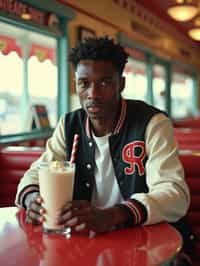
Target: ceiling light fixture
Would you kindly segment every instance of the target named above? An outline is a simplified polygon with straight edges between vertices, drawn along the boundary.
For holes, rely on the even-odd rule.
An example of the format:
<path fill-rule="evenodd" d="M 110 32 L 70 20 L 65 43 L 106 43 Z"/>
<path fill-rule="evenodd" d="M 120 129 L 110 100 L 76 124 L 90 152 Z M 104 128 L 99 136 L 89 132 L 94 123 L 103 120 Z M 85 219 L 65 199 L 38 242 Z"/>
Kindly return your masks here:
<path fill-rule="evenodd" d="M 31 19 L 31 15 L 27 13 L 23 13 L 21 16 L 22 19 L 26 20 L 30 20 Z"/>
<path fill-rule="evenodd" d="M 21 18 L 25 20 L 31 20 L 31 14 L 28 9 L 27 7 L 26 10 L 23 11 L 21 15 Z"/>
<path fill-rule="evenodd" d="M 176 0 L 176 4 L 175 5 L 170 7 L 167 11 L 170 16 L 175 20 L 179 22 L 185 22 L 194 19 L 194 27 L 189 30 L 188 29 L 188 34 L 193 40 L 200 41 L 200 0 Z"/>
<path fill-rule="evenodd" d="M 173 6 L 169 7 L 167 11 L 168 13 L 174 20 L 182 22 L 191 20 L 193 18 L 197 15 L 198 11 L 198 5 L 193 3 L 193 1 L 191 0 L 176 0 L 176 4 Z"/>
<path fill-rule="evenodd" d="M 189 30 L 188 33 L 191 38 L 195 40 L 200 41 L 200 15 L 195 19 L 194 24 L 195 27 Z"/>

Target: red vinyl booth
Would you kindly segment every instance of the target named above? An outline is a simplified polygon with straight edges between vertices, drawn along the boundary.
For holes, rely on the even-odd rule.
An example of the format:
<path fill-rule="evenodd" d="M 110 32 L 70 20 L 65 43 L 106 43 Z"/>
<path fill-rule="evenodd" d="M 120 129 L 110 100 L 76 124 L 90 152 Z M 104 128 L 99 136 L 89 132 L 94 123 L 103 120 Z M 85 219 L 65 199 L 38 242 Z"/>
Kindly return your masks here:
<path fill-rule="evenodd" d="M 177 128 L 200 128 L 200 117 L 196 117 L 194 118 L 187 118 L 178 120 L 174 120 L 173 123 L 174 127 Z"/>
<path fill-rule="evenodd" d="M 185 129 L 181 128 L 183 129 L 177 128 L 179 129 L 174 129 L 174 133 L 179 143 L 200 143 L 200 129 L 184 128 Z"/>
<path fill-rule="evenodd" d="M 42 148 L 34 148 L 28 147 L 24 148 L 18 147 L 9 147 L 0 149 L 0 174 L 1 172 L 0 181 L 1 188 L 0 193 L 0 207 L 14 206 L 14 201 L 16 193 L 17 185 L 24 172 L 29 168 L 30 164 L 38 158 L 41 154 L 43 150 Z M 185 170 L 186 180 L 190 188 L 191 194 L 191 205 L 187 217 L 193 228 L 195 234 L 197 238 L 197 242 L 194 249 L 193 254 L 194 266 L 200 265 L 200 153 L 190 152 L 186 152 L 184 153 L 180 153 L 180 159 L 183 164 Z"/>
<path fill-rule="evenodd" d="M 192 226 L 194 234 L 195 235 L 197 240 L 192 256 L 193 262 L 192 266 L 199 266 L 200 264 L 200 153 L 196 153 L 191 151 L 190 153 L 181 154 L 180 159 L 184 167 L 187 184 L 189 185 L 191 196 L 191 204 L 189 210 L 189 211 L 186 217 L 189 222 Z"/>
<path fill-rule="evenodd" d="M 4 148 L 0 149 L 0 174 L 0 207 L 14 206 L 14 202 L 16 193 L 17 186 L 21 177 L 23 176 L 24 172 L 28 169 L 32 162 L 36 160 L 41 154 L 43 150 L 43 148 L 20 147 L 6 147 L 8 148 Z"/>
<path fill-rule="evenodd" d="M 180 149 L 186 149 L 200 151 L 200 129 L 188 128 L 180 129 L 182 128 L 178 128 L 174 130 L 174 134 L 176 138 L 179 148 Z"/>

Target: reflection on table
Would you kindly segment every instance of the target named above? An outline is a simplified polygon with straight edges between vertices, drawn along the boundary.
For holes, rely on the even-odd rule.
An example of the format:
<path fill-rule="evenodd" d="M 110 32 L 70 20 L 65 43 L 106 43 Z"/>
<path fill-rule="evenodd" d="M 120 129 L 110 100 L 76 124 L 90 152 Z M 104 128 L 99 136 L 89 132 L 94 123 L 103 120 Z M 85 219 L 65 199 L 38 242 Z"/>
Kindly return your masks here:
<path fill-rule="evenodd" d="M 80 265 L 95 266 L 133 266 L 137 265 L 141 266 L 158 265 L 168 262 L 181 250 L 182 240 L 179 234 L 174 228 L 167 224 L 162 224 L 150 226 L 138 227 L 130 229 L 124 229 L 94 236 L 82 233 L 73 233 L 69 239 L 62 235 L 49 235 L 42 232 L 41 226 L 37 226 L 26 224 L 24 220 L 25 216 L 25 212 L 16 208 L 0 208 L 0 265 L 5 266 L 18 265 L 31 266 L 76 266 Z"/>

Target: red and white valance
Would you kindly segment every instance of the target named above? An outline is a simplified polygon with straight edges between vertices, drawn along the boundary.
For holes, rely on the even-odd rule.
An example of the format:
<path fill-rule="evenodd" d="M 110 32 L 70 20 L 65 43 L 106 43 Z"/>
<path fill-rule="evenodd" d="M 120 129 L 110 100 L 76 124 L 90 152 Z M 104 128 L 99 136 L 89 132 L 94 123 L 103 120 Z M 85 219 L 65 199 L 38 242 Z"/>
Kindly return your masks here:
<path fill-rule="evenodd" d="M 30 58 L 32 56 L 36 56 L 41 63 L 47 59 L 51 60 L 55 65 L 56 61 L 56 50 L 52 48 L 46 47 L 45 46 L 33 43 L 31 44 L 30 45 L 29 54 Z M 11 52 L 16 52 L 22 59 L 23 55 L 23 49 L 18 43 L 17 45 L 17 41 L 15 38 L 3 35 L 0 35 L 0 52 L 5 55 L 7 55 Z"/>

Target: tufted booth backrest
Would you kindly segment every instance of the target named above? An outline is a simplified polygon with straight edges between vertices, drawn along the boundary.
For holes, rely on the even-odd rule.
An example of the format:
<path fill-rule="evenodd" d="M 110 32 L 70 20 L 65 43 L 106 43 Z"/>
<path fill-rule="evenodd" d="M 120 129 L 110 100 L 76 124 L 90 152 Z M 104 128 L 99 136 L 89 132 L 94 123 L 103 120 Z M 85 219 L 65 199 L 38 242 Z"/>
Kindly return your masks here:
<path fill-rule="evenodd" d="M 179 129 L 174 129 L 174 133 L 179 144 L 180 143 L 192 143 L 190 144 L 199 143 L 200 145 L 200 129 L 192 128 L 194 129 L 190 128 L 186 128 L 182 129 L 178 128 Z"/>
<path fill-rule="evenodd" d="M 173 124 L 175 128 L 200 128 L 200 118 L 198 117 L 195 118 L 191 117 L 192 118 L 187 118 L 179 120 L 175 120 L 174 119 Z"/>
<path fill-rule="evenodd" d="M 194 128 L 176 128 L 175 130 L 174 128 L 174 133 L 177 140 L 178 146 L 179 144 L 179 149 L 197 150 L 200 150 L 200 129 Z"/>
<path fill-rule="evenodd" d="M 0 207 L 14 206 L 14 201 L 16 193 L 17 186 L 21 177 L 22 177 L 25 171 L 30 167 L 31 163 L 37 159 L 41 154 L 43 152 L 43 148 L 19 147 L 9 147 L 0 149 Z M 187 217 L 188 220 L 192 226 L 194 232 L 197 237 L 197 242 L 194 249 L 192 256 L 193 262 L 193 266 L 200 266 L 200 153 L 196 152 L 180 152 L 180 159 L 182 163 L 185 170 L 186 180 L 190 188 L 191 196 L 191 203 Z"/>
<path fill-rule="evenodd" d="M 186 180 L 189 186 L 191 195 L 191 203 L 188 215 L 188 218 L 194 227 L 200 229 L 200 153 L 196 153 L 195 152 L 191 153 L 185 154 L 180 155 L 180 159 L 183 165 L 185 172 Z"/>
<path fill-rule="evenodd" d="M 43 151 L 43 148 L 19 147 L 9 147 L 0 149 L 0 207 L 14 206 L 14 201 L 16 193 L 17 186 L 21 177 L 22 177 L 24 173 L 30 166 L 32 162 L 36 160 L 40 156 Z M 186 180 L 190 188 L 191 196 L 191 203 L 187 217 L 188 220 L 192 226 L 195 234 L 197 237 L 197 243 L 194 250 L 194 261 L 198 261 L 193 266 L 200 265 L 200 153 L 196 152 L 180 152 L 180 159 L 182 163 L 185 170 Z"/>
<path fill-rule="evenodd" d="M 180 154 L 180 159 L 183 165 L 185 171 L 186 181 L 189 186 L 190 190 L 191 198 L 191 204 L 188 213 L 186 217 L 189 222 L 192 226 L 193 231 L 196 236 L 197 240 L 197 241 L 194 248 L 192 256 L 193 256 L 194 264 L 192 265 L 200 265 L 200 153 L 196 152 L 187 152 L 184 154 Z"/>
<path fill-rule="evenodd" d="M 4 148 L 0 149 L 0 207 L 13 206 L 14 206 L 14 201 L 16 193 L 17 186 L 21 177 L 23 176 L 24 172 L 28 169 L 32 162 L 36 160 L 41 154 L 43 150 L 43 148 L 18 147 L 6 147 L 8 148 Z"/>
<path fill-rule="evenodd" d="M 43 148 L 19 147 L 8 147 L 0 149 L 0 207 L 4 205 L 7 206 L 15 204 L 13 200 L 16 193 L 16 188 L 18 183 L 20 179 L 31 164 L 34 161 L 42 154 Z M 186 180 L 190 188 L 192 198 L 190 210 L 189 217 L 193 224 L 198 223 L 200 224 L 200 153 L 190 152 L 189 153 L 181 154 L 180 159 L 183 164 L 185 171 L 186 176 Z"/>

